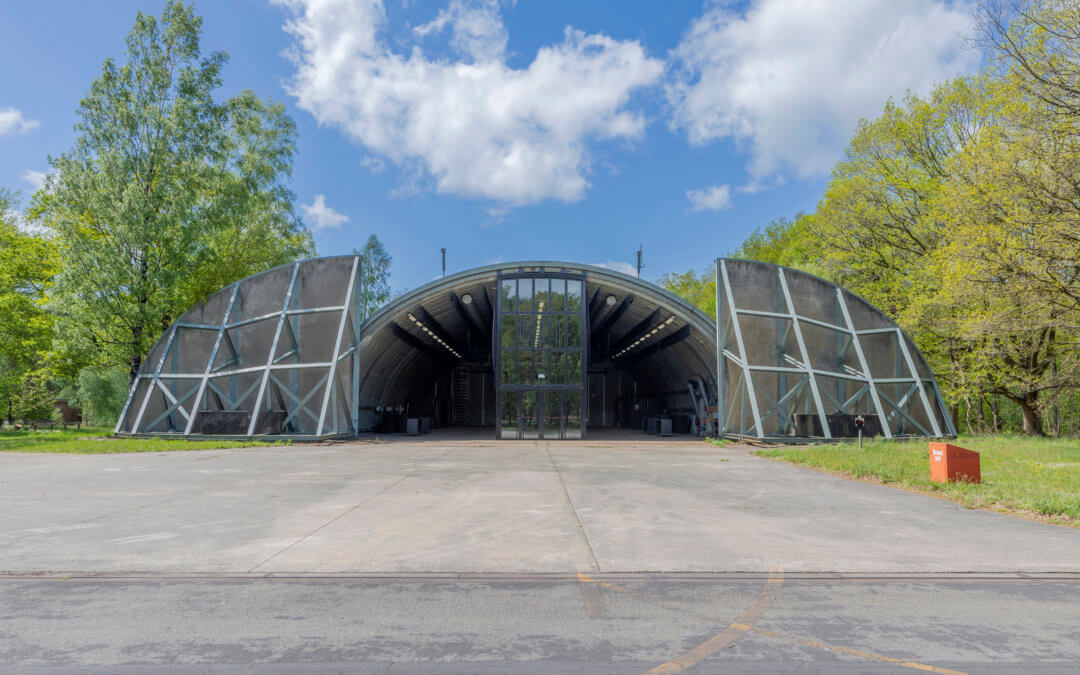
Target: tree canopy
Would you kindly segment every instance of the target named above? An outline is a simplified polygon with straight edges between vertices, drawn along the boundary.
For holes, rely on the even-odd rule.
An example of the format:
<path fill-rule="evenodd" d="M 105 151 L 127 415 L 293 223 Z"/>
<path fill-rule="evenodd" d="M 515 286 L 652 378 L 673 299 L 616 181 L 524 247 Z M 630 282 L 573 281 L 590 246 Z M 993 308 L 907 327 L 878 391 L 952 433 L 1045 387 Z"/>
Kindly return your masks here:
<path fill-rule="evenodd" d="M 859 123 L 815 210 L 759 228 L 739 246 L 734 255 L 801 268 L 847 286 L 893 316 L 911 334 L 932 363 L 958 413 L 960 404 L 981 419 L 988 396 L 996 428 L 999 411 L 995 396 L 1017 407 L 1021 429 L 1028 434 L 1046 433 L 1045 412 L 1053 412 L 1052 431 L 1058 431 L 1060 404 L 1077 405 L 1080 376 L 1080 95 L 1080 11 L 1076 3 L 1053 0 L 1004 0 L 980 5 L 980 33 L 972 38 L 988 49 L 993 59 L 981 72 L 939 84 L 925 98 L 909 94 L 900 102 L 889 101 L 879 117 Z M 705 308 L 714 306 L 700 278 L 690 272 L 666 277 L 661 283 Z"/>
<path fill-rule="evenodd" d="M 312 239 L 294 213 L 292 193 L 287 189 L 295 143 L 295 126 L 281 105 L 264 101 L 248 90 L 222 102 L 215 101 L 228 55 L 217 51 L 203 58 L 200 50 L 201 20 L 190 5 L 170 0 L 159 18 L 139 13 L 127 40 L 123 64 L 108 59 L 77 110 L 76 139 L 71 150 L 50 160 L 53 174 L 37 197 L 33 215 L 51 232 L 62 263 L 49 301 L 57 319 L 61 350 L 74 360 L 125 364 L 132 378 L 148 350 L 163 329 L 185 309 L 226 284 L 260 270 L 313 254 Z"/>
<path fill-rule="evenodd" d="M 45 299 L 57 262 L 52 242 L 38 234 L 25 230 L 16 197 L 13 193 L 0 189 L 0 262 L 0 347 L 0 397 L 4 404 L 3 415 L 11 422 L 17 417 L 48 417 L 48 404 L 44 409 L 36 393 L 43 378 L 41 373 L 52 336 L 52 317 L 44 308 Z"/>

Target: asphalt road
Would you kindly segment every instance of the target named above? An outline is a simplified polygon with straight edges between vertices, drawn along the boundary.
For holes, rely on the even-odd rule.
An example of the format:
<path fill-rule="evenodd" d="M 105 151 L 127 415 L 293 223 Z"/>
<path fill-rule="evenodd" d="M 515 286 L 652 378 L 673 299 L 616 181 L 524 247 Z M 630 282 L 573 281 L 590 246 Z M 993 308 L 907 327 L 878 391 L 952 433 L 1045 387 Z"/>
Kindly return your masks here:
<path fill-rule="evenodd" d="M 640 673 L 667 666 L 662 672 L 837 672 L 930 669 L 964 672 L 1077 672 L 1080 662 L 1080 580 L 953 578 L 806 578 L 718 577 L 700 574 L 662 580 L 634 577 L 497 579 L 216 578 L 8 579 L 0 583 L 0 662 L 8 668 L 49 671 L 79 666 L 79 672 L 339 672 L 418 673 L 437 672 Z M 591 600 L 582 588 L 588 584 L 596 593 Z"/>
<path fill-rule="evenodd" d="M 719 449 L 697 442 L 610 436 L 576 443 L 499 442 L 445 435 L 423 440 L 128 455 L 0 454 L 0 669 L 117 671 L 508 672 L 649 672 L 900 670 L 1080 672 L 1080 530 L 1041 524 L 753 457 L 744 447 Z"/>

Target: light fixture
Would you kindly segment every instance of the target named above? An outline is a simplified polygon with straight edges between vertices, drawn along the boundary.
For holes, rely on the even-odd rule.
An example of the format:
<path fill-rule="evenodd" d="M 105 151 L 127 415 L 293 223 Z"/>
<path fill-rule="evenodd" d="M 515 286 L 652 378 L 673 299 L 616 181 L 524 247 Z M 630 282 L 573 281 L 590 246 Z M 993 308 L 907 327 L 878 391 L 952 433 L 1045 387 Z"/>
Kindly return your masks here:
<path fill-rule="evenodd" d="M 608 295 L 605 300 L 606 304 L 609 306 L 613 306 L 617 303 L 617 298 L 613 295 Z"/>
<path fill-rule="evenodd" d="M 434 332 L 416 317 L 411 313 L 407 315 L 411 321 L 430 337 L 456 357 L 460 359 L 462 356 L 455 350 L 448 345 L 439 335 Z"/>
<path fill-rule="evenodd" d="M 472 303 L 473 299 L 471 295 L 467 293 L 462 295 L 461 300 L 463 304 L 468 305 Z"/>
<path fill-rule="evenodd" d="M 534 344 L 534 348 L 539 348 L 540 328 L 541 324 L 540 324 L 543 311 L 544 311 L 544 301 L 540 301 L 538 305 L 538 313 L 536 318 L 536 322 Z"/>
<path fill-rule="evenodd" d="M 617 358 L 634 349 L 639 345 L 654 336 L 676 320 L 674 316 L 670 316 L 667 320 L 659 324 L 638 338 L 632 343 L 613 355 L 612 358 Z"/>

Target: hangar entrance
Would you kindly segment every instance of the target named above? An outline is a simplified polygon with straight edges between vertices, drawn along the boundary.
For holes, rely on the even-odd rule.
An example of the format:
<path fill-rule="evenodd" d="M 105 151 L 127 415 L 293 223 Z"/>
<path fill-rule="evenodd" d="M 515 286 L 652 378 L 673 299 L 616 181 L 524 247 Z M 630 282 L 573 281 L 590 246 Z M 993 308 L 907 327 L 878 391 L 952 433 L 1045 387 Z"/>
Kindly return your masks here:
<path fill-rule="evenodd" d="M 583 437 L 584 387 L 586 374 L 588 333 L 583 297 L 584 275 L 561 271 L 548 273 L 508 274 L 499 272 L 494 352 L 495 371 L 498 375 L 497 406 L 499 414 L 496 436 L 502 439 L 573 439 Z"/>
<path fill-rule="evenodd" d="M 673 434 L 704 433 L 710 407 L 715 409 L 715 324 L 698 310 L 653 284 L 607 269 L 575 264 L 542 262 L 500 264 L 448 276 L 396 299 L 361 327 L 358 348 L 359 431 L 394 433 L 447 427 L 470 428 L 497 439 L 544 440 L 581 439 L 602 428 L 642 432 L 647 428 L 666 429 Z M 671 424 L 648 426 L 650 420 L 661 420 Z"/>

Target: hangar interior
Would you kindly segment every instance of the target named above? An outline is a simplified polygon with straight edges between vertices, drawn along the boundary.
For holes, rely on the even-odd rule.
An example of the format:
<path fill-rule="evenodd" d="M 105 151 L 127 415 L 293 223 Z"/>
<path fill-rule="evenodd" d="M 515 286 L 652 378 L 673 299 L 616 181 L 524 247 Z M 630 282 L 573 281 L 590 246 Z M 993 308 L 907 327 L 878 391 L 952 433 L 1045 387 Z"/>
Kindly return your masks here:
<path fill-rule="evenodd" d="M 398 296 L 382 308 L 367 308 L 359 257 L 345 256 L 312 259 L 279 267 L 233 283 L 186 313 L 167 330 L 145 359 L 115 431 L 121 434 L 315 438 L 350 437 L 364 432 L 417 433 L 439 427 L 471 427 L 500 439 L 575 439 L 594 431 L 613 428 L 780 439 L 849 437 L 851 419 L 865 414 L 871 431 L 891 436 L 951 434 L 934 377 L 919 353 L 897 326 L 864 301 L 812 275 L 751 261 L 721 260 L 717 264 L 719 324 L 687 302 L 653 284 L 606 268 L 559 262 L 530 262 L 493 265 L 450 275 Z"/>
<path fill-rule="evenodd" d="M 715 377 L 709 364 L 715 359 L 712 321 L 689 306 L 671 307 L 674 300 L 659 289 L 609 270 L 556 263 L 520 263 L 479 269 L 456 275 L 399 298 L 368 322 L 360 342 L 360 428 L 387 431 L 401 430 L 404 417 L 430 418 L 432 426 L 488 427 L 497 438 L 579 439 L 591 428 L 641 428 L 644 419 L 667 414 L 684 434 L 715 405 Z"/>

